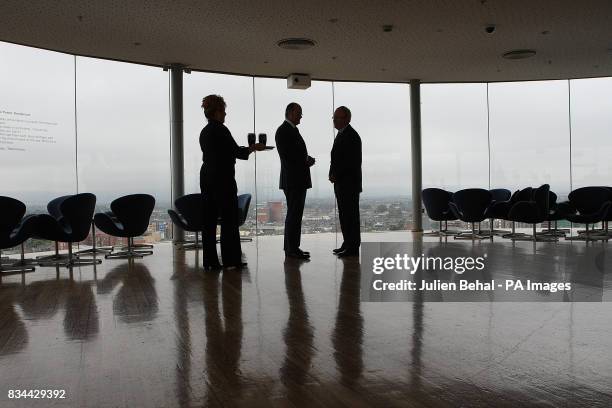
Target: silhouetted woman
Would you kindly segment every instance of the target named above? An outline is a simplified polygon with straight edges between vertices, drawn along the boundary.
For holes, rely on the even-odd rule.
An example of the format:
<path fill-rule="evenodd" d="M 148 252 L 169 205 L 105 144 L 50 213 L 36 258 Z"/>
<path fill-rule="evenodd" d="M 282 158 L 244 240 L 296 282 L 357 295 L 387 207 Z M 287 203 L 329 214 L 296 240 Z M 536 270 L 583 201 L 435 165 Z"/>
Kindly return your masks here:
<path fill-rule="evenodd" d="M 223 124 L 226 116 L 226 103 L 220 95 L 208 95 L 202 101 L 202 107 L 208 123 L 201 132 L 199 140 L 203 155 L 203 162 L 200 173 L 200 186 L 203 197 L 203 230 L 202 234 L 203 254 L 203 263 L 205 268 L 212 269 L 221 267 L 218 258 L 216 248 L 216 228 L 218 217 L 221 216 L 221 248 L 223 267 L 241 267 L 247 264 L 242 263 L 238 218 L 237 186 L 235 179 L 235 159 L 247 160 L 252 151 L 265 149 L 263 144 L 257 144 L 247 147 L 238 146 L 227 127 Z"/>

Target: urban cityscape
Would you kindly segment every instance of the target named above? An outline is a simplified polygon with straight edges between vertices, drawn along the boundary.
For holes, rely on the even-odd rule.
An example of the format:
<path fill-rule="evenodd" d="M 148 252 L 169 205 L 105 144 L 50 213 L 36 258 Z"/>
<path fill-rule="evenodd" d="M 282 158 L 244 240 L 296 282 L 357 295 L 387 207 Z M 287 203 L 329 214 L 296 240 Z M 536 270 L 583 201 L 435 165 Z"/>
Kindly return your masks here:
<path fill-rule="evenodd" d="M 409 230 L 412 225 L 412 212 L 410 199 L 406 197 L 383 197 L 379 198 L 364 198 L 360 200 L 361 222 L 361 232 L 375 232 Z M 240 228 L 241 236 L 246 237 L 269 235 L 282 235 L 284 231 L 284 221 L 286 213 L 286 202 L 282 201 L 272 201 L 251 205 L 245 222 Z M 341 232 L 334 199 L 308 199 L 305 205 L 302 226 L 302 233 L 309 234 Z M 147 232 L 142 236 L 134 239 L 134 243 L 157 243 L 171 240 L 174 227 L 171 221 L 166 208 L 159 206 L 153 210 Z M 55 243 L 45 240 L 33 238 L 25 242 L 24 247 L 26 253 L 55 251 Z M 95 229 L 96 246 L 123 246 L 127 243 L 124 238 L 115 237 Z M 46 214 L 46 205 L 38 204 L 28 204 L 28 214 Z M 93 246 L 92 233 L 81 244 L 88 247 Z M 97 205 L 96 212 L 109 211 L 109 204 Z M 17 247 L 2 252 L 8 254 L 19 253 L 21 249 Z M 60 251 L 67 250 L 68 243 L 58 243 Z M 187 238 L 193 239 L 193 233 L 186 232 Z"/>
<path fill-rule="evenodd" d="M 361 233 L 397 231 L 410 231 L 413 224 L 412 203 L 409 197 L 372 197 L 360 199 Z M 242 238 L 252 238 L 256 236 L 283 235 L 284 231 L 284 221 L 286 213 L 286 204 L 284 200 L 274 200 L 251 205 L 245 223 L 239 227 Z M 305 205 L 302 223 L 302 234 L 330 233 L 341 232 L 334 199 L 308 199 Z M 153 210 L 147 232 L 142 236 L 134 239 L 134 244 L 154 244 L 172 240 L 174 227 L 165 207 L 159 206 Z M 55 251 L 55 242 L 33 238 L 24 243 L 24 252 L 35 253 Z M 96 246 L 100 247 L 111 246 L 115 247 L 128 245 L 125 238 L 115 237 L 95 229 Z M 459 221 L 450 221 L 446 224 L 449 230 L 464 230 L 469 228 L 469 224 Z M 423 227 L 425 231 L 438 229 L 438 222 L 433 221 L 423 214 Z M 46 213 L 46 205 L 33 204 L 28 206 L 30 215 Z M 511 222 L 503 220 L 495 220 L 493 228 L 510 230 Z M 80 245 L 90 248 L 93 244 L 92 233 Z M 7 255 L 20 253 L 21 247 L 3 250 Z M 109 204 L 96 207 L 96 212 L 108 211 Z M 68 250 L 68 244 L 59 242 L 58 247 L 60 251 Z M 571 227 L 569 222 L 560 221 L 558 227 L 563 228 Z M 491 227 L 487 220 L 482 225 L 483 231 Z M 186 239 L 194 239 L 194 233 L 186 232 Z M 515 227 L 519 229 L 529 227 L 518 222 Z"/>

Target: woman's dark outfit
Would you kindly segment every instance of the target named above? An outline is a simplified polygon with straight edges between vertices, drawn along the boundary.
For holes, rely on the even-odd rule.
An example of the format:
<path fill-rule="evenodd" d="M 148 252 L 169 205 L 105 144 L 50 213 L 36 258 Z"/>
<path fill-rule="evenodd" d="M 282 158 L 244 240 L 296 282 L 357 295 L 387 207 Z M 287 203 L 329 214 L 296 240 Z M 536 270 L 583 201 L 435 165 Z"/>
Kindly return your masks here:
<path fill-rule="evenodd" d="M 224 266 L 240 265 L 242 255 L 239 232 L 238 217 L 237 188 L 235 178 L 235 163 L 237 159 L 247 160 L 250 153 L 249 148 L 238 146 L 227 127 L 215 120 L 210 120 L 201 132 L 199 141 L 203 156 L 203 162 L 200 173 L 200 186 L 203 198 L 203 229 L 202 234 L 203 256 L 203 263 L 205 267 L 215 267 L 219 266 L 216 248 L 216 228 L 219 217 L 221 218 L 221 247 L 222 261 Z"/>

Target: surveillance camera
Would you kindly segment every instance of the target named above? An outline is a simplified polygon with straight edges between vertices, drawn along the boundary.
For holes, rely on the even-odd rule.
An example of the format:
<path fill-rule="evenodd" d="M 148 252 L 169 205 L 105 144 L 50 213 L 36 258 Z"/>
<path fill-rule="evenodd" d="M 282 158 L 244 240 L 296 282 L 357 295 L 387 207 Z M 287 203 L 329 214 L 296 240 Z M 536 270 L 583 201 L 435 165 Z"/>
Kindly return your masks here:
<path fill-rule="evenodd" d="M 496 26 L 492 24 L 488 24 L 490 25 L 485 26 L 485 32 L 488 34 L 493 34 L 495 32 L 496 28 Z"/>
<path fill-rule="evenodd" d="M 290 74 L 287 78 L 287 85 L 289 89 L 306 89 L 310 87 L 311 82 L 310 77 L 306 74 Z"/>

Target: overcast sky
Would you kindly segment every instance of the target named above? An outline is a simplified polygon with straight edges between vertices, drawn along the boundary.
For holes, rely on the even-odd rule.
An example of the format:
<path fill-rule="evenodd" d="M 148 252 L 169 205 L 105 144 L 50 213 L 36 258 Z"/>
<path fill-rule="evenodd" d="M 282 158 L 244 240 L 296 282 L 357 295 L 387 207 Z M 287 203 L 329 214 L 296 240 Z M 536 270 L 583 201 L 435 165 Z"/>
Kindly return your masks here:
<path fill-rule="evenodd" d="M 79 141 L 75 145 L 75 59 L 69 55 L 0 43 L 0 110 L 28 113 L 31 119 L 56 123 L 47 127 L 56 144 L 21 144 L 25 151 L 0 150 L 0 164 L 4 177 L 2 194 L 43 203 L 56 196 L 76 191 L 77 183 L 75 151 L 78 155 L 78 191 L 92 191 L 103 201 L 134 192 L 152 192 L 160 202 L 169 202 L 170 192 L 169 89 L 167 72 L 157 68 L 80 57 L 76 58 L 76 132 Z M 423 184 L 455 190 L 470 187 L 506 187 L 511 189 L 548 183 L 563 196 L 573 187 L 588 185 L 610 185 L 612 145 L 608 134 L 612 128 L 612 78 L 571 81 L 571 168 L 570 163 L 570 111 L 568 81 L 489 84 L 483 84 L 422 84 Z M 411 195 L 409 86 L 404 84 L 381 84 L 314 82 L 309 90 L 288 90 L 285 80 L 198 73 L 184 75 L 185 193 L 197 191 L 201 154 L 197 139 L 205 121 L 200 105 L 202 97 L 211 93 L 222 94 L 228 103 L 226 124 L 239 144 L 246 144 L 247 132 L 267 133 L 269 144 L 274 144 L 274 133 L 284 119 L 285 104 L 294 101 L 303 105 L 301 131 L 311 155 L 318 161 L 312 169 L 313 189 L 309 191 L 309 198 L 332 198 L 334 193 L 326 177 L 334 134 L 331 118 L 335 106 L 346 105 L 353 111 L 353 127 L 360 133 L 363 144 L 364 196 Z M 278 198 L 279 159 L 276 150 L 257 154 L 257 188 L 260 201 Z M 239 191 L 253 193 L 255 186 L 255 156 L 236 165 Z M 0 113 L 0 121 L 5 120 L 11 116 Z"/>

